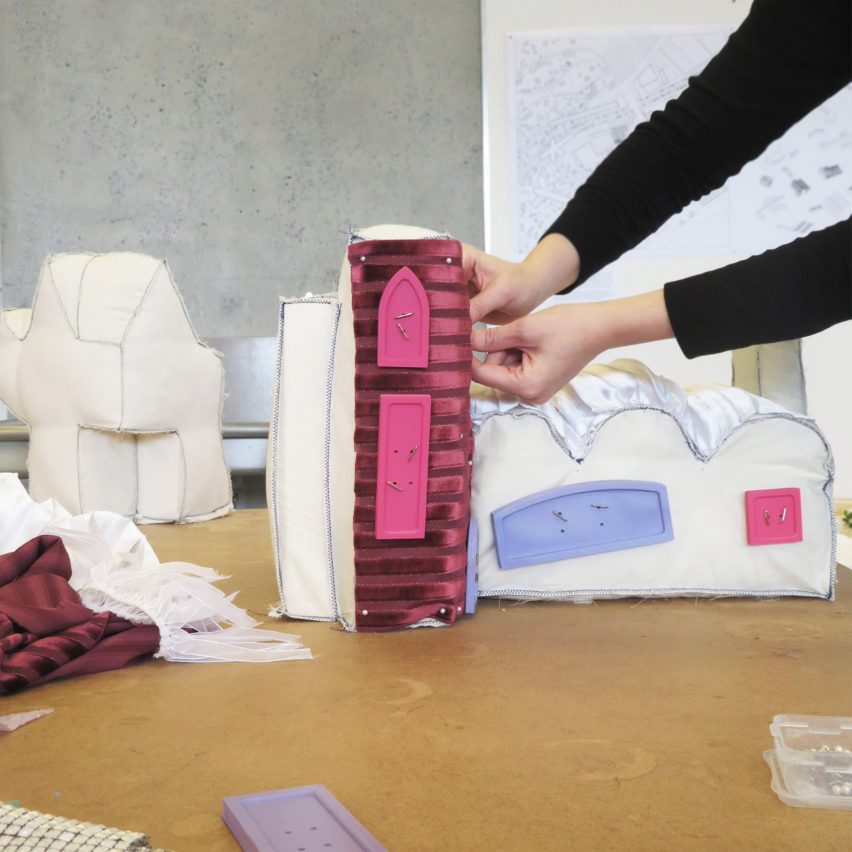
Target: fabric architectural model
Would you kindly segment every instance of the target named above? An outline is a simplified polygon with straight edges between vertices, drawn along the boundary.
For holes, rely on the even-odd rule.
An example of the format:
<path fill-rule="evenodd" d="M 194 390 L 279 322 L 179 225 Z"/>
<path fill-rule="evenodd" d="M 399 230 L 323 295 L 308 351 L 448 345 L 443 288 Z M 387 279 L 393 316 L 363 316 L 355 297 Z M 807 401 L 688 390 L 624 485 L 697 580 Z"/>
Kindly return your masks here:
<path fill-rule="evenodd" d="M 469 406 L 470 358 L 469 302 L 459 243 L 435 232 L 403 226 L 380 226 L 353 233 L 335 294 L 283 300 L 280 306 L 278 383 L 271 426 L 268 492 L 281 603 L 275 614 L 308 619 L 340 621 L 347 629 L 375 630 L 452 624 L 464 610 L 467 579 L 467 539 L 470 497 L 471 424 Z"/>
<path fill-rule="evenodd" d="M 258 623 L 212 583 L 224 578 L 210 568 L 181 562 L 161 563 L 141 531 L 125 517 L 102 511 L 73 516 L 53 500 L 35 504 L 14 474 L 0 473 L 0 555 L 0 607 L 0 694 L 45 680 L 114 668 L 148 653 L 175 662 L 264 662 L 311 658 L 311 651 L 303 647 L 296 636 L 258 628 Z"/>
<path fill-rule="evenodd" d="M 476 595 L 577 600 L 637 596 L 797 596 L 831 599 L 834 594 L 836 531 L 832 501 L 833 459 L 824 435 L 808 416 L 799 340 L 733 352 L 735 385 L 688 392 L 633 360 L 590 366 L 545 405 L 532 406 L 473 384 L 469 395 L 467 297 L 456 244 L 423 229 L 384 226 L 355 233 L 334 294 L 281 301 L 278 380 L 271 432 L 268 489 L 281 602 L 276 615 L 341 622 L 349 628 L 370 629 L 449 623 L 463 610 L 473 611 Z M 467 516 L 468 403 L 475 437 L 466 573 L 462 554 Z M 429 422 L 429 459 L 422 452 Z M 426 481 L 426 511 L 420 499 Z"/>
<path fill-rule="evenodd" d="M 584 599 L 612 597 L 689 596 L 797 596 L 831 598 L 835 587 L 835 517 L 832 502 L 833 458 L 825 438 L 812 420 L 734 386 L 687 392 L 635 361 L 624 360 L 608 365 L 591 365 L 545 405 L 530 406 L 479 385 L 471 389 L 476 438 L 472 504 L 479 535 L 479 593 L 483 596 Z M 790 401 L 802 401 L 799 378 L 791 375 Z"/>
<path fill-rule="evenodd" d="M 30 492 L 36 500 L 54 498 L 74 513 L 109 510 L 143 523 L 200 521 L 227 514 L 232 508 L 230 479 L 224 457 L 220 420 L 224 374 L 220 355 L 198 341 L 166 262 L 140 254 L 119 252 L 103 254 L 61 254 L 49 256 L 42 267 L 32 309 L 0 311 L 0 399 L 31 428 L 28 467 Z"/>

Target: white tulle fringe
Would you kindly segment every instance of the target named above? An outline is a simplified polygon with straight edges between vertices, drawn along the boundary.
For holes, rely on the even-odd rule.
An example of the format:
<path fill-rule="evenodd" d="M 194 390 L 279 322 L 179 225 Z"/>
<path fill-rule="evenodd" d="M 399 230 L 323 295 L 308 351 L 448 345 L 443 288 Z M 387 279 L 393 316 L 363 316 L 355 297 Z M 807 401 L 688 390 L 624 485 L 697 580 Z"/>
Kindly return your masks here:
<path fill-rule="evenodd" d="M 37 534 L 53 534 L 62 538 L 72 563 L 71 584 L 87 607 L 97 612 L 107 610 L 136 623 L 154 624 L 159 628 L 161 640 L 157 656 L 179 662 L 261 662 L 312 658 L 311 651 L 301 645 L 299 637 L 257 627 L 261 624 L 232 602 L 236 594 L 226 595 L 212 583 L 225 578 L 210 568 L 182 562 L 160 563 L 146 539 L 132 522 L 113 513 L 99 512 L 73 517 L 52 501 L 34 504 L 14 474 L 0 474 L 0 553 L 10 552 Z"/>

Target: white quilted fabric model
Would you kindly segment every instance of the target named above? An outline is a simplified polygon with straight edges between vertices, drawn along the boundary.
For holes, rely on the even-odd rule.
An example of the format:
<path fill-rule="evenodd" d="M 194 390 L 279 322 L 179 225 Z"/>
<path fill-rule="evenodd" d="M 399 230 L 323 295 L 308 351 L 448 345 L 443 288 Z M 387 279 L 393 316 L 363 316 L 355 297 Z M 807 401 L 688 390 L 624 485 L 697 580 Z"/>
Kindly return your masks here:
<path fill-rule="evenodd" d="M 277 381 L 270 432 L 267 491 L 281 604 L 270 614 L 308 620 L 338 620 L 351 627 L 355 622 L 355 553 L 353 537 L 355 506 L 355 342 L 349 263 L 344 256 L 336 292 L 280 301 Z M 380 225 L 358 230 L 357 239 L 429 239 L 439 236 L 435 231 L 404 225 Z"/>
<path fill-rule="evenodd" d="M 544 406 L 529 406 L 475 384 L 472 393 L 475 445 L 472 508 L 479 527 L 479 591 L 482 596 L 581 599 L 635 596 L 834 596 L 835 522 L 831 493 L 834 461 L 824 437 L 812 420 L 734 386 L 686 393 L 674 383 L 655 375 L 637 361 L 621 360 L 609 366 L 592 365 Z M 606 501 L 578 486 L 612 482 L 661 483 L 668 498 L 671 538 L 610 550 L 580 547 L 568 558 L 502 565 L 495 545 L 496 511 L 520 500 L 567 487 L 586 496 L 584 502 L 546 502 L 533 518 L 537 528 L 523 544 L 529 553 L 537 536 L 552 543 L 580 534 L 585 545 L 597 543 L 598 526 L 625 522 Z M 773 534 L 781 519 L 800 524 L 801 540 L 762 543 L 759 536 Z M 750 543 L 745 492 L 762 493 L 767 501 L 753 521 L 759 543 Z M 779 502 L 778 492 L 799 494 L 801 515 L 794 520 L 794 505 Z M 578 530 L 581 515 L 587 528 Z M 625 536 L 638 535 L 631 527 Z"/>
<path fill-rule="evenodd" d="M 232 509 L 230 479 L 224 457 L 220 421 L 224 379 L 221 356 L 198 341 L 165 261 L 140 254 L 119 252 L 103 254 L 61 254 L 49 256 L 42 267 L 32 310 L 0 311 L 0 399 L 30 427 L 29 488 L 34 500 L 56 499 L 74 514 L 104 509 L 144 523 L 200 521 L 224 515 Z"/>

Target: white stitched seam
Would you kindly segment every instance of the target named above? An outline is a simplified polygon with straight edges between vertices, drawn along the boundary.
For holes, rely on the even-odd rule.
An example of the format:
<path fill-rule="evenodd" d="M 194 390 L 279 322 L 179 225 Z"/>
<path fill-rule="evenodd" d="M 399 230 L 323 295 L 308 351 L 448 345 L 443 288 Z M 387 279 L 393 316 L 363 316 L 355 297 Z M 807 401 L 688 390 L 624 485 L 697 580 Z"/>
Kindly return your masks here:
<path fill-rule="evenodd" d="M 777 589 L 761 591 L 725 588 L 720 589 L 684 587 L 668 587 L 664 588 L 627 588 L 621 589 L 599 588 L 553 591 L 538 591 L 525 589 L 497 590 L 479 591 L 479 597 L 563 598 L 596 596 L 601 597 L 663 597 L 667 595 L 673 596 L 744 597 L 772 597 L 797 596 L 831 600 L 832 596 L 810 590 L 796 589 Z"/>
<path fill-rule="evenodd" d="M 341 306 L 338 302 L 334 315 L 326 381 L 324 452 L 324 509 L 326 525 L 326 539 L 327 567 L 329 574 L 331 600 L 334 613 L 336 617 L 341 618 L 339 603 L 337 596 L 335 563 L 333 544 L 333 530 L 330 485 L 331 416 L 334 372 L 336 345 L 339 322 L 341 311 Z"/>
<path fill-rule="evenodd" d="M 279 510 L 277 497 L 278 459 L 278 441 L 280 421 L 279 413 L 284 339 L 284 327 L 286 303 L 282 301 L 279 310 L 279 330 L 276 363 L 277 382 L 275 382 L 270 440 L 272 441 L 271 454 L 272 469 L 271 473 L 272 507 L 272 521 L 276 575 L 282 609 L 286 612 L 281 558 Z"/>

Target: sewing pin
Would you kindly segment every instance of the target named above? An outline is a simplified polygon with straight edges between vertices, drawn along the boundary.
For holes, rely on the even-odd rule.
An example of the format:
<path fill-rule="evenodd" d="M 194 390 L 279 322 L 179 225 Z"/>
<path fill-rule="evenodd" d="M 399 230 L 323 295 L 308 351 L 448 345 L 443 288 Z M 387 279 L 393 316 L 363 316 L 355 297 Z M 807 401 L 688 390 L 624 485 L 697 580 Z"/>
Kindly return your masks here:
<path fill-rule="evenodd" d="M 404 490 L 398 485 L 392 481 L 386 481 L 386 484 L 398 491 L 402 492 Z"/>
<path fill-rule="evenodd" d="M 410 450 L 408 454 L 408 459 L 406 459 L 410 461 L 419 448 L 419 447 L 420 446 L 415 444 Z"/>
<path fill-rule="evenodd" d="M 608 509 L 609 507 L 605 505 L 597 504 L 592 503 L 594 504 L 591 504 L 591 507 L 597 509 Z"/>
<path fill-rule="evenodd" d="M 788 507 L 784 506 L 781 513 L 780 518 L 781 523 L 785 522 L 787 513 L 787 508 Z"/>
<path fill-rule="evenodd" d="M 401 332 L 405 339 L 408 339 L 409 337 L 407 333 L 404 328 L 398 320 L 396 324 L 400 332 Z"/>
<path fill-rule="evenodd" d="M 764 519 L 766 525 L 770 525 L 769 513 L 767 509 L 764 509 L 763 515 Z"/>
<path fill-rule="evenodd" d="M 556 517 L 563 521 L 567 522 L 569 520 L 568 519 L 564 517 L 562 513 L 559 511 L 554 510 L 553 513 Z"/>
<path fill-rule="evenodd" d="M 405 312 L 394 316 L 394 319 L 400 319 L 409 317 L 413 316 L 413 312 Z"/>

